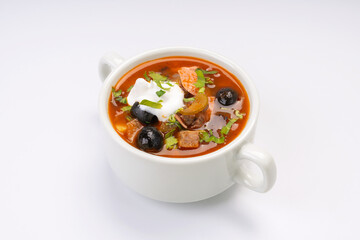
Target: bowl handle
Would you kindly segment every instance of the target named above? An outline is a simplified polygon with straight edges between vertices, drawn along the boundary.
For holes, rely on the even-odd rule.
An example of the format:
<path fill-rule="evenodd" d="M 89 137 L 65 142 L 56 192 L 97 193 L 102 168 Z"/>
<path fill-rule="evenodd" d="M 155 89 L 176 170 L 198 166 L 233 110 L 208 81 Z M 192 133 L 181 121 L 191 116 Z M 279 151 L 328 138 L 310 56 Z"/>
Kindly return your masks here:
<path fill-rule="evenodd" d="M 237 155 L 236 166 L 236 171 L 234 177 L 235 182 L 245 185 L 248 188 L 255 191 L 263 193 L 271 189 L 274 184 L 276 180 L 276 166 L 272 156 L 265 151 L 251 143 L 246 143 L 240 150 Z"/>
<path fill-rule="evenodd" d="M 105 80 L 112 71 L 121 64 L 124 60 L 118 53 L 114 52 L 110 52 L 106 54 L 100 59 L 99 66 L 99 73 L 101 81 L 104 82 Z"/>

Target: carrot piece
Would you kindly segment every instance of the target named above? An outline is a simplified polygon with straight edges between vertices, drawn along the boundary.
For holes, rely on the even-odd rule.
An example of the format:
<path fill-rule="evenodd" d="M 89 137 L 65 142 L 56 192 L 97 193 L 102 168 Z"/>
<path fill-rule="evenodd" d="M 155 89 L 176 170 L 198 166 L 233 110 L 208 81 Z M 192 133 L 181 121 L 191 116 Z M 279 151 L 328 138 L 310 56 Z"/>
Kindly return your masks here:
<path fill-rule="evenodd" d="M 195 95 L 198 93 L 199 89 L 195 87 L 194 83 L 196 83 L 197 79 L 197 75 L 195 71 L 198 67 L 196 66 L 192 66 L 194 67 L 181 67 L 178 71 L 178 72 L 180 76 L 181 83 L 185 90 L 194 95 Z"/>

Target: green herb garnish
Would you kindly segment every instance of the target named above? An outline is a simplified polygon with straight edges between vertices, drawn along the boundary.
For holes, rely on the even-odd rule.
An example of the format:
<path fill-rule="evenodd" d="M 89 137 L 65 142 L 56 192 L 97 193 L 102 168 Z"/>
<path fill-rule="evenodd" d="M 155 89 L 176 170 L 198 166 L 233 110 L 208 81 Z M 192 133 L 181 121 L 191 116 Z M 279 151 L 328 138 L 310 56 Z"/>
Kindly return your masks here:
<path fill-rule="evenodd" d="M 168 138 L 173 135 L 173 134 L 176 129 L 175 127 L 174 129 L 173 129 L 167 133 L 165 135 L 165 139 Z"/>
<path fill-rule="evenodd" d="M 216 144 L 221 144 L 225 142 L 225 137 L 223 136 L 219 137 L 221 138 L 216 137 L 213 135 L 211 130 L 208 131 L 210 132 L 205 131 L 201 131 L 200 134 L 200 141 L 203 142 L 207 142 L 207 143 L 212 141 L 213 142 L 218 143 Z"/>
<path fill-rule="evenodd" d="M 232 126 L 239 118 L 233 118 L 231 119 L 230 119 L 228 123 L 223 127 L 222 126 L 221 133 L 222 134 L 227 135 L 229 132 Z"/>
<path fill-rule="evenodd" d="M 245 113 L 241 113 L 239 112 L 241 111 L 237 110 L 236 109 L 235 114 L 239 119 L 243 119 L 243 118 L 246 114 Z"/>
<path fill-rule="evenodd" d="M 182 127 L 180 123 L 176 120 L 175 115 L 176 114 L 171 114 L 173 115 L 170 115 L 168 120 L 169 124 L 168 122 L 169 125 L 174 124 L 180 129 L 182 129 Z"/>
<path fill-rule="evenodd" d="M 198 92 L 200 93 L 204 93 L 205 91 L 205 87 L 201 87 L 203 88 L 200 88 Z"/>
<path fill-rule="evenodd" d="M 149 75 L 157 85 L 160 88 L 167 91 L 171 89 L 169 88 L 164 88 L 162 85 L 162 83 L 165 83 L 169 85 L 169 86 L 173 86 L 168 82 L 164 82 L 168 80 L 169 79 L 165 76 L 163 76 L 159 73 L 155 73 L 157 72 L 150 71 L 149 74 Z"/>
<path fill-rule="evenodd" d="M 162 89 L 167 91 L 171 89 L 170 88 L 166 88 L 162 86 L 162 83 L 164 83 L 170 86 L 171 87 L 175 86 L 169 82 L 167 77 L 155 72 L 151 71 L 149 72 L 149 76 L 145 71 L 144 76 L 147 81 L 151 81 L 151 78 L 157 85 L 159 87 Z"/>
<path fill-rule="evenodd" d="M 232 125 L 238 120 L 243 118 L 245 114 L 246 113 L 240 113 L 239 110 L 235 110 L 235 114 L 237 117 L 230 119 L 228 123 L 221 129 L 221 134 L 227 135 L 231 129 Z"/>
<path fill-rule="evenodd" d="M 177 109 L 175 113 L 177 113 L 185 109 L 183 108 L 179 108 L 178 111 Z"/>
<path fill-rule="evenodd" d="M 205 77 L 205 83 L 208 84 L 214 84 L 212 80 L 211 81 L 209 77 Z"/>
<path fill-rule="evenodd" d="M 112 89 L 113 98 L 115 98 L 115 100 L 121 102 L 119 103 L 127 104 L 127 99 L 121 96 L 122 92 L 122 91 L 120 88 L 117 92 L 113 86 Z"/>
<path fill-rule="evenodd" d="M 135 85 L 131 85 L 127 90 L 126 92 L 130 92 L 131 90 L 134 86 Z"/>
<path fill-rule="evenodd" d="M 195 100 L 195 98 L 193 97 L 189 98 L 184 98 L 183 101 L 186 102 L 190 102 Z"/>
<path fill-rule="evenodd" d="M 175 147 L 175 146 L 178 142 L 178 140 L 173 136 L 171 136 L 165 139 L 165 144 L 167 149 L 171 149 Z"/>
<path fill-rule="evenodd" d="M 227 135 L 231 129 L 232 125 L 237 121 L 240 119 L 243 119 L 244 113 L 240 113 L 237 109 L 235 112 L 235 114 L 237 117 L 230 119 L 226 125 L 221 129 L 221 137 L 215 137 L 210 129 L 208 132 L 203 130 L 203 131 L 200 132 L 200 141 L 203 142 L 214 142 L 218 144 L 221 144 L 225 142 L 225 135 Z"/>
<path fill-rule="evenodd" d="M 130 111 L 132 107 L 133 106 L 124 106 L 126 107 L 122 107 L 121 110 L 125 112 L 128 111 Z"/>
<path fill-rule="evenodd" d="M 194 83 L 194 86 L 200 89 L 204 87 L 205 87 L 205 78 L 201 69 L 196 69 L 195 71 L 197 75 L 197 82 Z"/>
<path fill-rule="evenodd" d="M 161 90 L 160 90 L 156 92 L 157 96 L 160 97 L 166 93 L 165 91 Z"/>
<path fill-rule="evenodd" d="M 219 72 L 216 71 L 205 71 L 207 70 L 199 69 L 201 70 L 203 74 L 215 74 Z"/>
<path fill-rule="evenodd" d="M 175 115 L 173 114 L 172 113 L 169 117 L 168 121 L 172 123 L 174 123 L 178 120 L 175 119 Z"/>
<path fill-rule="evenodd" d="M 133 120 L 132 119 L 132 117 L 128 115 L 127 117 L 126 115 L 126 119 L 129 121 Z"/>
<path fill-rule="evenodd" d="M 167 91 L 171 89 L 169 88 L 164 88 L 159 80 L 153 80 L 159 88 L 160 88 Z"/>
<path fill-rule="evenodd" d="M 120 103 L 127 104 L 127 100 L 126 97 L 124 97 L 120 96 L 115 99 L 116 100 L 120 102 Z"/>
<path fill-rule="evenodd" d="M 117 92 L 113 86 L 112 88 L 112 93 L 114 98 L 115 98 L 119 97 L 122 93 L 122 91 L 120 88 Z"/>
<path fill-rule="evenodd" d="M 155 102 L 145 99 L 144 99 L 139 103 L 142 105 L 148 106 L 152 108 L 159 109 L 163 108 L 162 107 L 162 104 L 160 103 L 161 99 L 159 102 Z"/>
<path fill-rule="evenodd" d="M 163 76 L 159 73 L 158 73 L 151 71 L 150 70 L 149 75 L 154 81 L 157 80 L 161 82 L 163 82 L 167 80 L 167 77 Z"/>
<path fill-rule="evenodd" d="M 145 71 L 144 76 L 144 77 L 147 81 L 151 81 L 151 80 Z"/>

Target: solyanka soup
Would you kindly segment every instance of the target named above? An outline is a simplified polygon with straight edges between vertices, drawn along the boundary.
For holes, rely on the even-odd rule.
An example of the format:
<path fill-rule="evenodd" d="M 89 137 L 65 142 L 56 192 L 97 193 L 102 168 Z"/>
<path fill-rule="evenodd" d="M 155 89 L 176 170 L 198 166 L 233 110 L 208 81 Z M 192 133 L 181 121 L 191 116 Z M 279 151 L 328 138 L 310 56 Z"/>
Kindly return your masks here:
<path fill-rule="evenodd" d="M 126 73 L 113 87 L 108 106 L 109 117 L 114 128 L 123 139 L 134 147 L 155 155 L 167 157 L 192 157 L 206 154 L 218 150 L 235 139 L 245 127 L 249 115 L 250 103 L 245 89 L 239 80 L 231 73 L 222 67 L 205 60 L 191 57 L 174 56 L 152 60 L 141 64 Z"/>

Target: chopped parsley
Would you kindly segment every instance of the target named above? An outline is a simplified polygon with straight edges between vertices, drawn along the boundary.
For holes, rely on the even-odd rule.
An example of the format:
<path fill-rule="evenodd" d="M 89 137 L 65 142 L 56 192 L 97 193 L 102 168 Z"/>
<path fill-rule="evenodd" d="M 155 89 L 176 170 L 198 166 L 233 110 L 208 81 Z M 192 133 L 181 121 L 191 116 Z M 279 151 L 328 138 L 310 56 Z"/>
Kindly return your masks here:
<path fill-rule="evenodd" d="M 228 123 L 223 127 L 222 126 L 221 133 L 222 134 L 227 135 L 231 129 L 232 125 L 240 118 L 233 118 L 231 119 L 230 119 Z"/>
<path fill-rule="evenodd" d="M 126 115 L 126 119 L 129 121 L 133 120 L 132 119 L 132 117 L 128 115 L 127 117 Z"/>
<path fill-rule="evenodd" d="M 177 109 L 175 113 L 177 113 L 185 109 L 183 108 L 179 108 L 178 111 Z"/>
<path fill-rule="evenodd" d="M 178 140 L 173 136 L 171 136 L 165 139 L 165 145 L 167 149 L 173 149 L 176 145 L 178 142 Z"/>
<path fill-rule="evenodd" d="M 131 85 L 127 90 L 126 92 L 130 92 L 131 90 L 134 86 L 135 85 Z"/>
<path fill-rule="evenodd" d="M 127 100 L 126 97 L 125 97 L 120 96 L 116 98 L 114 99 L 120 102 L 120 103 L 127 104 Z"/>
<path fill-rule="evenodd" d="M 214 83 L 209 77 L 205 77 L 205 83 L 208 84 L 214 84 Z"/>
<path fill-rule="evenodd" d="M 186 102 L 190 102 L 195 100 L 195 98 L 193 97 L 189 98 L 184 98 L 183 101 Z"/>
<path fill-rule="evenodd" d="M 145 99 L 144 99 L 139 103 L 142 105 L 148 106 L 152 108 L 159 109 L 163 108 L 162 107 L 162 105 L 163 104 L 159 103 L 163 101 L 161 99 L 159 102 L 155 102 Z"/>
<path fill-rule="evenodd" d="M 245 114 L 246 113 L 240 113 L 239 110 L 235 110 L 235 114 L 236 116 L 235 118 L 231 118 L 227 124 L 223 127 L 222 126 L 221 133 L 221 134 L 226 135 L 228 134 L 231 129 L 232 125 L 238 120 L 243 118 Z"/>
<path fill-rule="evenodd" d="M 218 72 L 214 70 L 215 71 L 208 71 L 201 69 L 199 70 L 201 70 L 203 74 L 214 74 L 218 73 Z"/>
<path fill-rule="evenodd" d="M 176 114 L 171 114 L 173 115 L 170 115 L 168 120 L 169 124 L 168 122 L 169 125 L 173 124 L 177 124 L 175 125 L 180 129 L 182 129 L 182 127 L 180 123 L 176 120 L 175 115 Z"/>
<path fill-rule="evenodd" d="M 225 137 L 223 136 L 219 137 L 215 137 L 210 129 L 209 132 L 205 131 L 201 131 L 200 134 L 200 141 L 202 142 L 206 142 L 208 143 L 212 141 L 213 142 L 218 143 L 216 144 L 221 144 L 225 142 Z"/>
<path fill-rule="evenodd" d="M 167 79 L 167 77 L 161 75 L 161 74 L 151 71 L 150 73 L 149 71 L 149 75 L 157 85 L 160 88 L 167 91 L 171 89 L 169 88 L 165 88 L 162 86 L 162 82 L 163 84 Z"/>
<path fill-rule="evenodd" d="M 132 107 L 133 106 L 124 106 L 126 107 L 122 107 L 121 110 L 125 112 L 128 111 L 130 111 Z"/>
<path fill-rule="evenodd" d="M 157 96 L 160 97 L 166 93 L 164 90 L 160 90 L 156 92 Z"/>
<path fill-rule="evenodd" d="M 166 84 L 171 87 L 175 86 L 169 81 L 169 79 L 165 76 L 164 76 L 159 73 L 151 71 L 150 72 L 149 70 L 148 75 L 145 71 L 144 76 L 147 81 L 151 81 L 151 78 L 157 85 L 157 86 L 163 90 L 169 91 L 170 89 L 171 88 L 166 88 L 162 86 L 162 84 Z"/>
<path fill-rule="evenodd" d="M 114 98 L 115 98 L 119 97 L 122 93 L 122 90 L 121 89 L 117 91 L 116 91 L 114 87 L 112 87 L 112 93 Z"/>
<path fill-rule="evenodd" d="M 177 120 L 176 121 L 175 116 L 173 113 L 171 116 L 170 114 L 168 121 L 172 123 L 175 123 Z"/>
<path fill-rule="evenodd" d="M 175 127 L 174 129 L 170 130 L 167 134 L 166 132 L 165 139 L 168 138 L 173 135 L 173 134 L 176 129 Z"/>
<path fill-rule="evenodd" d="M 245 113 L 240 113 L 237 109 L 235 112 L 236 117 L 235 118 L 231 118 L 223 128 L 222 126 L 221 133 L 221 137 L 215 137 L 210 129 L 209 132 L 205 131 L 201 131 L 200 134 L 200 141 L 203 142 L 214 142 L 218 144 L 221 144 L 225 142 L 225 137 L 230 131 L 233 124 L 240 119 L 244 119 L 243 118 L 245 115 Z"/>
<path fill-rule="evenodd" d="M 147 81 L 151 81 L 150 77 L 148 76 L 146 72 L 144 73 L 144 77 Z"/>
<path fill-rule="evenodd" d="M 158 73 L 151 71 L 150 70 L 149 75 L 154 81 L 156 81 L 163 82 L 167 80 L 167 77 L 163 76 L 159 73 Z"/>
<path fill-rule="evenodd" d="M 167 91 L 171 89 L 169 88 L 164 88 L 159 80 L 153 80 L 159 88 L 160 88 Z"/>
<path fill-rule="evenodd" d="M 114 87 L 112 87 L 112 94 L 114 99 L 119 102 L 125 104 L 127 104 L 127 100 L 126 97 L 122 97 L 121 94 L 122 94 L 122 90 L 121 89 L 117 91 L 116 91 Z"/>
<path fill-rule="evenodd" d="M 243 118 L 246 114 L 245 113 L 241 113 L 239 112 L 241 111 L 237 110 L 236 109 L 235 114 L 239 119 L 243 119 Z"/>
<path fill-rule="evenodd" d="M 197 75 L 197 80 L 194 84 L 194 86 L 200 89 L 205 87 L 205 81 L 206 83 L 204 75 L 201 69 L 196 69 L 195 71 Z"/>

